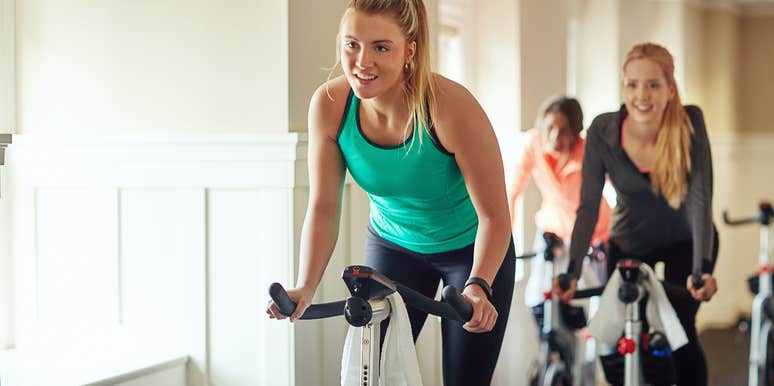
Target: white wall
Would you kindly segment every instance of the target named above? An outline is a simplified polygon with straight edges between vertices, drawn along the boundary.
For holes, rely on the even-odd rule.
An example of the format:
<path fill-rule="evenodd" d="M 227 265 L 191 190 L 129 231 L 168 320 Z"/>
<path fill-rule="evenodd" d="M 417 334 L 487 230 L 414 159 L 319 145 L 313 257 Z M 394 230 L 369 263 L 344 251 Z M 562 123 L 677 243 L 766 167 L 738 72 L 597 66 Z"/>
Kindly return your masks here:
<path fill-rule="evenodd" d="M 620 99 L 620 66 L 623 53 L 620 52 L 620 36 L 618 18 L 620 4 L 618 0 L 585 0 L 575 5 L 570 9 L 575 13 L 570 16 L 577 24 L 577 46 L 574 50 L 578 55 L 574 69 L 575 73 L 571 77 L 577 83 L 572 86 L 583 107 L 585 128 L 591 124 L 594 117 L 601 113 L 609 111 L 618 107 Z"/>
<path fill-rule="evenodd" d="M 12 273 L 13 267 L 11 256 L 12 229 L 10 225 L 11 209 L 10 201 L 6 194 L 7 184 L 4 162 L 0 159 L 0 350 L 13 346 L 13 277 Z M 13 133 L 15 129 L 15 26 L 14 20 L 15 6 L 14 0 L 0 0 L 0 133 Z M 5 148 L 9 139 L 0 139 L 0 158 L 2 158 Z"/>
<path fill-rule="evenodd" d="M 9 155 L 15 208 L 13 226 L 15 231 L 17 348 L 21 351 L 75 347 L 85 350 L 112 342 L 111 348 L 120 351 L 122 341 L 132 341 L 136 349 L 153 352 L 171 347 L 190 356 L 187 375 L 189 385 L 278 385 L 309 384 L 303 380 L 320 378 L 311 368 L 320 364 L 319 356 L 310 356 L 302 350 L 314 351 L 315 345 L 300 338 L 312 325 L 292 327 L 288 322 L 271 322 L 263 312 L 270 282 L 291 283 L 295 280 L 293 251 L 299 228 L 294 198 L 307 190 L 304 174 L 295 165 L 305 161 L 305 140 L 293 134 L 210 136 L 195 135 L 155 136 L 146 135 L 119 139 L 83 139 L 60 142 L 33 135 L 22 136 Z M 83 372 L 96 371 L 90 363 L 77 363 L 76 356 L 72 366 L 84 366 Z M 346 246 L 349 234 L 342 232 L 342 239 Z M 50 159 L 65 160 L 51 165 Z"/>
<path fill-rule="evenodd" d="M 13 133 L 15 130 L 15 40 L 15 0 L 0 0 L 0 133 Z"/>
<path fill-rule="evenodd" d="M 84 0 L 31 0 L 17 3 L 18 95 L 18 129 L 20 133 L 105 132 L 210 131 L 288 131 L 288 79 L 289 75 L 288 36 L 288 2 L 272 0 L 226 0 L 215 4 L 205 0 L 152 2 L 103 1 L 96 3 Z"/>

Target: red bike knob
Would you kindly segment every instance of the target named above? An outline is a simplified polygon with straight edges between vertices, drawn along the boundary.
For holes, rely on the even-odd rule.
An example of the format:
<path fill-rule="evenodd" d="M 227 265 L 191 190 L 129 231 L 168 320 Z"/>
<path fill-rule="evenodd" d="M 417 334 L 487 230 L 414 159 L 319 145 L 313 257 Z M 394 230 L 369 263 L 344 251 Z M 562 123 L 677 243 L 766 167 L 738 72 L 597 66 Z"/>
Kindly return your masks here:
<path fill-rule="evenodd" d="M 636 344 L 634 340 L 626 338 L 622 338 L 618 340 L 618 345 L 617 349 L 620 354 L 623 355 L 634 353 L 634 352 L 636 348 Z"/>

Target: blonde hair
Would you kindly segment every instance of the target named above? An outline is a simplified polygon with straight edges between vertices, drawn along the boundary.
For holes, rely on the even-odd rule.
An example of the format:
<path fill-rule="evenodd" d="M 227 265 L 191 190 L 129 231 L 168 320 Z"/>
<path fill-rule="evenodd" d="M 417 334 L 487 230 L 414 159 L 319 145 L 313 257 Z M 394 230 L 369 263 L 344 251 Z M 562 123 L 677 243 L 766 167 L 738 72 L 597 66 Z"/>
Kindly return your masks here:
<path fill-rule="evenodd" d="M 674 95 L 668 102 L 665 108 L 660 128 L 657 135 L 655 148 L 656 158 L 654 167 L 651 172 L 651 186 L 654 193 L 662 195 L 673 209 L 678 209 L 687 194 L 688 176 L 692 168 L 690 155 L 691 149 L 691 138 L 694 130 L 689 117 L 683 107 L 676 85 L 674 77 L 674 63 L 673 58 L 666 48 L 652 43 L 644 43 L 633 46 L 627 55 L 623 65 L 624 70 L 629 62 L 639 59 L 649 59 L 659 65 L 668 83 L 674 90 Z"/>
<path fill-rule="evenodd" d="M 429 132 L 431 123 L 430 106 L 435 106 L 436 95 L 430 63 L 430 55 L 428 22 L 426 9 L 422 0 L 350 0 L 340 22 L 351 12 L 361 12 L 371 15 L 387 15 L 393 17 L 403 33 L 408 43 L 416 42 L 413 59 L 404 66 L 404 76 L 403 89 L 404 99 L 416 120 L 417 124 Z M 336 63 L 331 69 L 331 74 L 340 64 L 341 26 L 337 35 L 336 50 Z M 406 130 L 410 130 L 410 125 Z"/>

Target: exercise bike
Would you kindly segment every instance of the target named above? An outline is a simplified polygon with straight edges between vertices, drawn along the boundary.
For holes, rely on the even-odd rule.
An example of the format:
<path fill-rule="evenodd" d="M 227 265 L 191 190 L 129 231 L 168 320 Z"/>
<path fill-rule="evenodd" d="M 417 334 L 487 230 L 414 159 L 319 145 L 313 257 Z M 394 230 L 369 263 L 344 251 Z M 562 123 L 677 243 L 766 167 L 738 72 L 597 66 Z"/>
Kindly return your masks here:
<path fill-rule="evenodd" d="M 624 332 L 613 352 L 600 357 L 607 381 L 613 385 L 633 386 L 656 385 L 673 385 L 677 378 L 671 355 L 671 349 L 665 335 L 661 332 L 643 333 L 643 320 L 641 316 L 641 309 L 649 294 L 644 282 L 649 279 L 641 268 L 643 263 L 635 259 L 623 259 L 615 265 L 623 280 L 616 294 L 618 301 L 624 304 Z M 660 282 L 666 292 L 684 299 L 692 299 L 690 292 L 684 287 L 665 282 Z M 701 288 L 704 283 L 699 274 L 693 274 L 691 279 L 694 288 Z"/>
<path fill-rule="evenodd" d="M 755 295 L 752 308 L 750 346 L 748 374 L 748 386 L 764 386 L 774 384 L 774 336 L 772 329 L 774 318 L 774 298 L 772 294 L 772 257 L 769 251 L 770 245 L 770 227 L 774 212 L 769 202 L 760 202 L 759 207 L 759 213 L 755 216 L 743 219 L 731 220 L 725 210 L 722 217 L 727 225 L 734 226 L 755 223 L 760 224 L 760 247 L 758 259 L 758 274 L 749 280 L 750 289 Z M 754 279 L 757 279 L 757 286 Z"/>
<path fill-rule="evenodd" d="M 530 378 L 530 386 L 596 386 L 596 345 L 593 339 L 586 339 L 587 349 L 592 354 L 576 359 L 577 340 L 576 332 L 586 326 L 586 319 L 583 308 L 561 303 L 557 296 L 549 291 L 544 293 L 544 302 L 533 309 L 540 332 L 537 368 Z M 546 272 L 550 272 L 551 278 L 558 276 L 560 269 L 560 260 L 565 249 L 563 241 L 555 234 L 547 232 L 543 234 L 546 248 L 543 255 Z M 599 296 L 604 288 L 600 287 L 593 290 L 578 290 L 572 298 L 579 299 Z M 517 257 L 517 258 L 526 259 L 537 257 L 540 251 Z M 594 303 L 592 299 L 589 309 L 593 312 Z M 595 254 L 590 252 L 589 257 L 593 259 Z M 568 282 L 561 285 L 570 286 Z"/>
<path fill-rule="evenodd" d="M 392 312 L 390 304 L 386 297 L 397 292 L 408 306 L 446 319 L 465 323 L 471 319 L 473 311 L 471 305 L 463 299 L 459 291 L 453 286 L 446 286 L 442 291 L 442 302 L 436 301 L 390 279 L 367 266 L 353 265 L 345 268 L 341 276 L 352 295 L 345 300 L 320 304 L 314 304 L 308 307 L 300 318 L 304 320 L 334 317 L 342 315 L 351 326 L 359 327 L 361 332 L 360 345 L 360 386 L 371 386 L 379 384 L 381 332 L 381 322 L 389 317 Z M 296 305 L 289 297 L 284 288 L 278 283 L 272 283 L 269 289 L 269 294 L 278 307 L 281 313 L 288 316 L 294 312 Z"/>

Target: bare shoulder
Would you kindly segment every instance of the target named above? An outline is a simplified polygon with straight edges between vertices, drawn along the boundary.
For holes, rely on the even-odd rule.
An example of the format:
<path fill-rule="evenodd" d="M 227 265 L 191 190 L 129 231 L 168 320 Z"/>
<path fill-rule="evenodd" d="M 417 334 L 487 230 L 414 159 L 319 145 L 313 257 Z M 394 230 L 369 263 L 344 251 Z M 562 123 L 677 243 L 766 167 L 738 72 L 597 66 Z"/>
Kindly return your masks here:
<path fill-rule="evenodd" d="M 309 109 L 309 129 L 317 131 L 321 130 L 328 135 L 335 136 L 338 130 L 339 125 L 345 110 L 350 90 L 350 86 L 343 76 L 339 76 L 328 81 L 319 86 L 315 91 L 311 99 Z"/>
<path fill-rule="evenodd" d="M 491 125 L 484 111 L 472 93 L 464 86 L 435 73 L 434 77 L 435 97 L 435 105 L 431 107 L 431 112 L 433 123 L 440 141 L 449 152 L 454 153 L 468 149 L 483 141 L 485 142 L 494 137 Z"/>
<path fill-rule="evenodd" d="M 439 74 L 432 74 L 434 75 L 433 79 L 436 92 L 436 103 L 440 106 L 444 106 L 444 110 L 447 110 L 446 106 L 454 105 L 463 106 L 472 104 L 477 106 L 478 104 L 474 97 L 466 87 Z"/>
<path fill-rule="evenodd" d="M 435 105 L 432 110 L 433 116 L 433 120 L 438 126 L 453 127 L 469 123 L 471 118 L 483 116 L 483 111 L 479 103 L 470 91 L 464 86 L 454 81 L 444 77 L 438 74 L 434 74 L 435 98 Z"/>

